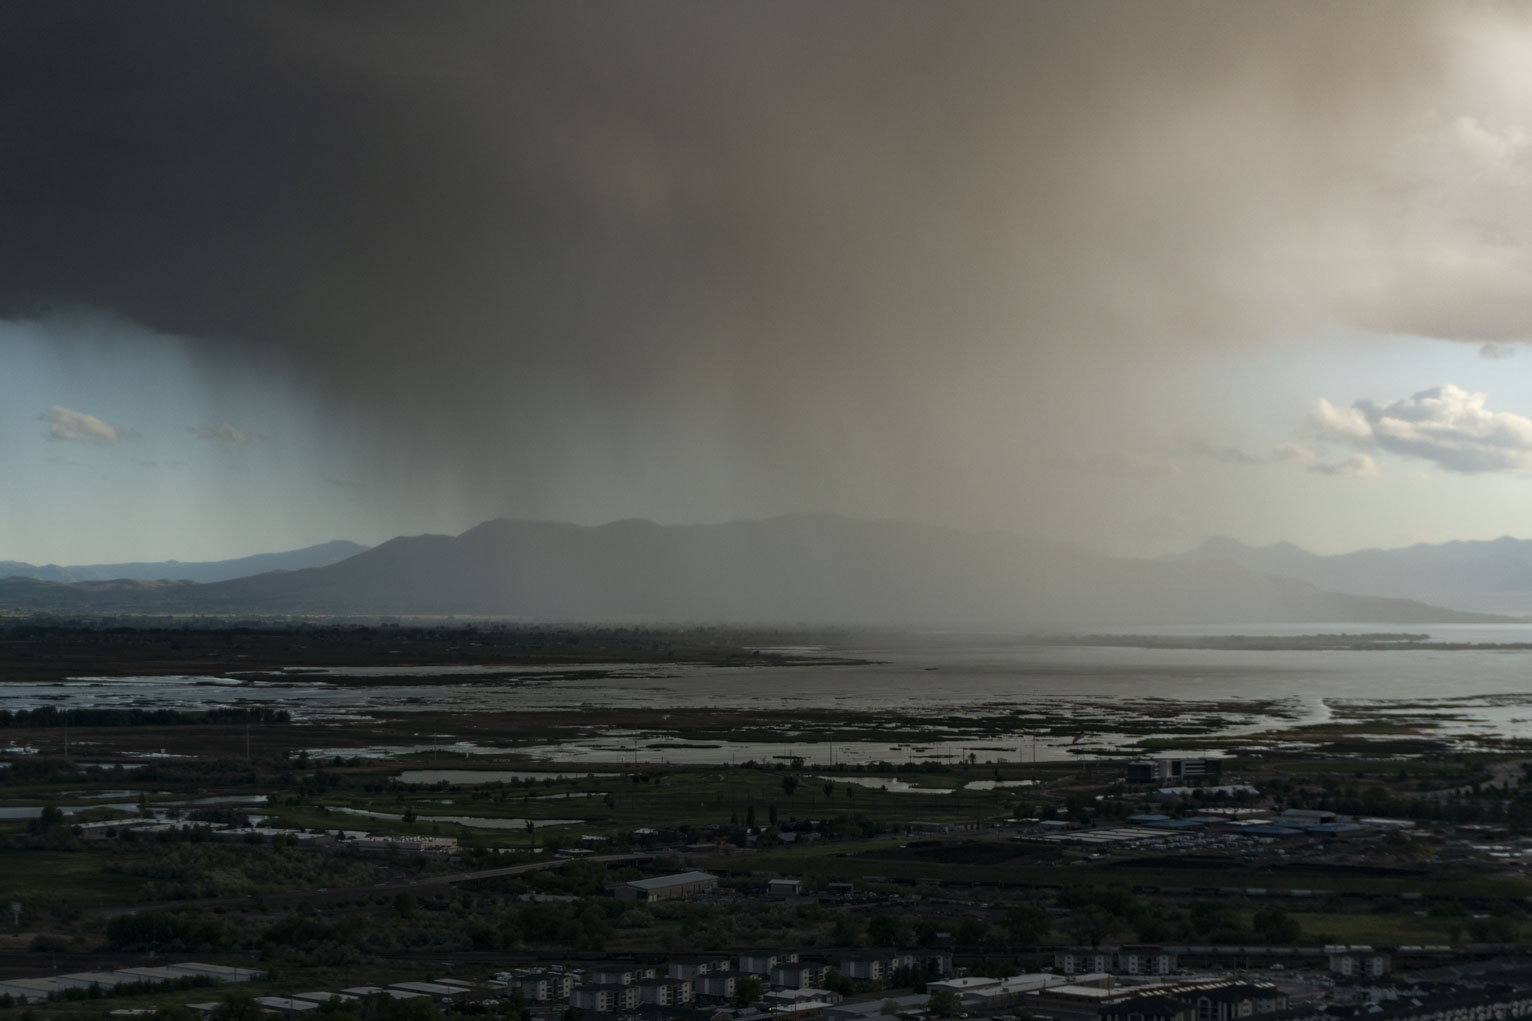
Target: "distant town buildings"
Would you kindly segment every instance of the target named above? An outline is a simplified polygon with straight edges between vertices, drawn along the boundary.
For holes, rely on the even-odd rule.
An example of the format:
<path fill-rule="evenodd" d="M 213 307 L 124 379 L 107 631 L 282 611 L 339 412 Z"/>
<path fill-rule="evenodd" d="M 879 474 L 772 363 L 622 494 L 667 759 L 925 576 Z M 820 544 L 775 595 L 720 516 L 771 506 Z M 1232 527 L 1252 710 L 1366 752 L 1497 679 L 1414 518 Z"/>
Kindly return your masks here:
<path fill-rule="evenodd" d="M 1390 953 L 1364 946 L 1338 946 L 1326 947 L 1329 969 L 1332 973 L 1345 977 L 1356 977 L 1379 978 L 1388 974 L 1391 969 L 1391 958 Z"/>
<path fill-rule="evenodd" d="M 1219 758 L 1158 758 L 1128 763 L 1126 770 L 1126 780 L 1131 783 L 1148 783 L 1195 778 L 1216 778 L 1221 776 L 1222 762 Z"/>
<path fill-rule="evenodd" d="M 185 962 L 157 967 L 125 968 L 108 971 L 79 972 L 36 978 L 7 979 L 0 982 L 0 996 L 10 996 L 13 1000 L 28 1003 L 38 1003 L 67 994 L 71 990 L 87 990 L 93 987 L 105 993 L 122 986 L 138 984 L 153 986 L 175 983 L 180 980 L 197 979 L 219 982 L 244 982 L 263 977 L 263 973 L 256 970 L 197 962 Z"/>
<path fill-rule="evenodd" d="M 682 899 L 714 889 L 719 877 L 699 870 L 676 874 L 632 881 L 612 887 L 612 893 L 620 899 L 654 902 L 675 899 Z"/>

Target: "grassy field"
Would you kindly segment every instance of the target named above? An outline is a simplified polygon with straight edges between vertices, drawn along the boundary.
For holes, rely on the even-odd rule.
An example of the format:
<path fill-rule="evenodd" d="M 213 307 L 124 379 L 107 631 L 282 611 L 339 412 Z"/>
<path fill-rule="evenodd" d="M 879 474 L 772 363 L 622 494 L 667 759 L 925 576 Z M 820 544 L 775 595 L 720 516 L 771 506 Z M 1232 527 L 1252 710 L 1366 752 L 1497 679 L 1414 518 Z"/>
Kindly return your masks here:
<path fill-rule="evenodd" d="M 897 777 L 931 787 L 931 793 L 886 791 L 806 773 L 740 768 L 651 774 L 637 784 L 625 776 L 573 778 L 522 785 L 436 789 L 409 788 L 370 793 L 350 786 L 307 797 L 292 805 L 286 797 L 265 809 L 279 823 L 324 828 L 372 829 L 379 832 L 457 835 L 467 830 L 475 839 L 493 846 L 526 845 L 525 831 L 427 821 L 421 817 L 451 815 L 513 820 L 580 819 L 578 823 L 538 828 L 547 835 L 589 833 L 622 834 L 645 828 L 742 824 L 751 817 L 760 828 L 776 823 L 859 815 L 880 826 L 896 826 L 914 818 L 942 821 L 988 820 L 1009 815 L 1010 806 L 1030 788 L 977 791 L 959 789 L 969 778 L 990 778 L 990 774 L 920 774 Z M 417 817 L 414 823 L 329 811 L 339 807 Z"/>
<path fill-rule="evenodd" d="M 109 860 L 109 852 L 94 848 L 75 851 L 36 850 L 0 852 L 0 899 L 7 903 L 14 900 L 29 909 L 39 901 L 50 905 L 61 904 L 86 909 L 133 901 L 141 881 L 120 873 L 106 871 L 103 867 Z"/>
<path fill-rule="evenodd" d="M 1454 927 L 1452 920 L 1407 913 L 1357 913 L 1349 914 L 1316 912 L 1297 915 L 1306 939 L 1324 943 L 1366 944 L 1380 946 L 1418 945 L 1461 943 L 1463 929 Z M 1527 938 L 1528 926 L 1521 925 L 1521 939 Z"/>

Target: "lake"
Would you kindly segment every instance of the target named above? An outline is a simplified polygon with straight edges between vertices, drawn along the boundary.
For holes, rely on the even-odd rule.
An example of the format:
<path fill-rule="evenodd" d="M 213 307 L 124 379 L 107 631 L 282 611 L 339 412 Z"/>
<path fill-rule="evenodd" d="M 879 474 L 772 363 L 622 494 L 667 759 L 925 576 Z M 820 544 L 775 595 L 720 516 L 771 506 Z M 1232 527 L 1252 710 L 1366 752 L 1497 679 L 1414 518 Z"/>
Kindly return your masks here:
<path fill-rule="evenodd" d="M 1163 736 L 1198 732 L 1183 719 L 1228 735 L 1372 714 L 1426 723 L 1448 739 L 1481 736 L 1532 740 L 1532 652 L 1491 648 L 1460 650 L 1201 650 L 1033 644 L 1016 635 L 932 632 L 881 642 L 863 637 L 817 652 L 869 660 L 868 664 L 717 667 L 699 666 L 635 670 L 608 677 L 537 676 L 536 668 L 506 667 L 517 679 L 465 682 L 451 671 L 384 687 L 336 684 L 311 671 L 246 682 L 214 677 L 79 678 L 57 683 L 6 684 L 7 707 L 84 706 L 195 708 L 236 704 L 287 708 L 297 722 L 360 718 L 375 713 L 703 708 L 754 711 L 783 730 L 781 741 L 667 741 L 665 731 L 619 731 L 516 750 L 538 759 L 565 762 L 720 762 L 798 758 L 815 765 L 971 757 L 981 760 L 1059 759 L 1081 751 L 1114 749 L 1113 722 L 1164 720 Z M 1040 733 L 1041 725 L 982 739 L 958 733 L 925 741 L 793 742 L 792 714 L 809 710 L 840 710 L 853 714 L 980 718 L 1026 711 L 1080 720 L 1082 734 L 1071 738 Z M 1532 643 L 1532 625 L 1360 625 L 1336 624 L 1226 628 L 1141 628 L 1136 633 L 1165 635 L 1426 632 L 1434 643 Z M 451 743 L 413 747 L 466 756 L 504 754 L 501 749 Z"/>

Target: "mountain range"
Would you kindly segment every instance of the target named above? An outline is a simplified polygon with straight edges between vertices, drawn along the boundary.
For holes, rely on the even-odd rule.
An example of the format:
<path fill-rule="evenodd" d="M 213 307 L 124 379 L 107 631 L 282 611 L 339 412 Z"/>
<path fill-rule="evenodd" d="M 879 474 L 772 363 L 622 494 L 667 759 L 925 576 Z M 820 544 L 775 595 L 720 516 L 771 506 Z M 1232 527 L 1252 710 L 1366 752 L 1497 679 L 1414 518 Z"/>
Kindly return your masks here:
<path fill-rule="evenodd" d="M 14 561 L 0 561 L 0 578 L 19 577 L 54 582 L 87 582 L 120 580 L 217 582 L 277 570 L 288 571 L 329 565 L 364 551 L 368 547 L 345 540 L 332 541 L 287 552 L 261 554 L 228 560 L 197 562 L 166 561 L 142 563 L 121 563 L 74 566 L 36 565 Z"/>
<path fill-rule="evenodd" d="M 1226 537 L 1215 538 L 1174 559 L 1183 561 L 1222 562 L 1253 570 L 1304 580 L 1329 591 L 1358 595 L 1388 595 L 1467 610 L 1523 615 L 1532 613 L 1532 540 L 1505 537 L 1493 540 L 1422 544 L 1392 549 L 1371 548 L 1338 555 L 1317 555 L 1285 542 L 1255 548 Z"/>
<path fill-rule="evenodd" d="M 1402 600 L 1326 592 L 1308 582 L 1259 572 L 1217 557 L 1162 561 L 1106 557 L 1059 544 L 890 521 L 860 521 L 829 515 L 809 514 L 714 525 L 665 526 L 631 519 L 598 527 L 495 519 L 457 536 L 427 535 L 397 538 L 329 565 L 201 584 L 130 582 L 64 584 L 17 578 L 0 581 L 0 606 L 92 612 L 357 615 L 488 615 L 530 620 L 959 626 L 1025 630 L 1070 627 L 1281 622 L 1421 623 L 1499 619 Z"/>

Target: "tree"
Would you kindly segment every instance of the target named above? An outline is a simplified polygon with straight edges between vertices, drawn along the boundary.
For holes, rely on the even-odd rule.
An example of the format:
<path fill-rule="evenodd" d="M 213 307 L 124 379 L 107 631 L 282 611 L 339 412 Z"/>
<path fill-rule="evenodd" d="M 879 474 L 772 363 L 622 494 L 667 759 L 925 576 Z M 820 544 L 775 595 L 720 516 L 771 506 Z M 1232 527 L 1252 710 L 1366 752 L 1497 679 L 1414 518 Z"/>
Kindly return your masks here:
<path fill-rule="evenodd" d="M 1002 924 L 1012 942 L 1023 945 L 1035 946 L 1040 944 L 1051 927 L 1051 922 L 1047 913 L 1033 905 L 1024 904 L 1011 907 L 1005 914 L 1002 920 Z"/>
<path fill-rule="evenodd" d="M 927 1005 L 929 1012 L 939 1017 L 951 1017 L 956 1007 L 956 997 L 953 991 L 949 989 L 940 989 L 931 993 Z"/>
<path fill-rule="evenodd" d="M 876 946 L 897 946 L 904 942 L 901 936 L 904 927 L 896 916 L 884 914 L 879 914 L 869 920 L 867 928 L 868 939 L 870 943 Z"/>
<path fill-rule="evenodd" d="M 1469 923 L 1469 934 L 1475 942 L 1486 943 L 1507 943 L 1514 942 L 1518 936 L 1515 924 L 1509 917 L 1493 917 L 1476 919 Z"/>
<path fill-rule="evenodd" d="M 756 817 L 753 802 L 747 806 L 745 821 L 746 828 L 752 830 L 756 829 Z"/>
<path fill-rule="evenodd" d="M 31 823 L 30 828 L 33 833 L 44 834 L 56 829 L 63 824 L 64 816 L 62 809 L 53 805 L 47 805 L 42 808 L 40 815 Z"/>
<path fill-rule="evenodd" d="M 1091 905 L 1084 908 L 1073 911 L 1068 922 L 1068 927 L 1077 942 L 1087 943 L 1094 948 L 1116 928 L 1117 920 L 1108 910 L 1096 905 Z"/>
<path fill-rule="evenodd" d="M 982 919 L 970 917 L 962 920 L 957 927 L 954 933 L 954 939 L 958 946 L 965 949 L 978 949 L 985 941 L 989 934 L 989 924 Z"/>
<path fill-rule="evenodd" d="M 1239 943 L 1243 937 L 1244 929 L 1236 912 L 1226 902 L 1210 900 L 1192 901 L 1187 910 L 1188 916 L 1183 926 L 1184 934 L 1189 941 L 1213 943 Z"/>
<path fill-rule="evenodd" d="M 1301 937 L 1301 927 L 1298 921 L 1280 907 L 1271 907 L 1257 911 L 1252 920 L 1252 928 L 1256 934 L 1271 944 L 1293 944 Z"/>
<path fill-rule="evenodd" d="M 848 913 L 842 912 L 837 918 L 833 929 L 831 938 L 833 943 L 840 946 L 858 946 L 862 943 L 859 921 Z"/>
<path fill-rule="evenodd" d="M 528 834 L 529 842 L 529 849 L 536 851 L 534 837 L 536 825 L 535 821 L 528 818 L 525 822 L 525 827 Z"/>
<path fill-rule="evenodd" d="M 253 1021 L 262 1017 L 264 1012 L 255 1001 L 251 993 L 241 990 L 235 990 L 225 995 L 210 1016 L 214 1021 Z"/>
<path fill-rule="evenodd" d="M 782 778 L 781 785 L 784 792 L 787 796 L 792 796 L 799 785 L 800 781 L 796 775 L 789 773 Z"/>
<path fill-rule="evenodd" d="M 747 1007 L 762 995 L 764 988 L 761 978 L 753 976 L 747 976 L 737 979 L 736 986 L 735 1006 L 739 1008 Z"/>

